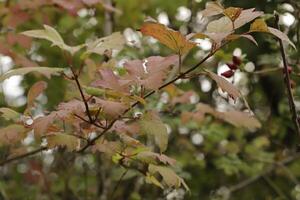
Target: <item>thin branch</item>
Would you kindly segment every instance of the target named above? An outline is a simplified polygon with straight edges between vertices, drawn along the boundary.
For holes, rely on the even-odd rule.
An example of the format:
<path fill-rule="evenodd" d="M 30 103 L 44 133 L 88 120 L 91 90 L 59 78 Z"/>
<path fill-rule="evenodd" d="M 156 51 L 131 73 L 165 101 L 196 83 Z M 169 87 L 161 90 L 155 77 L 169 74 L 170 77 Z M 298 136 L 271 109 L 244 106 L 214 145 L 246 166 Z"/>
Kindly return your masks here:
<path fill-rule="evenodd" d="M 0 166 L 4 166 L 4 165 L 14 161 L 22 159 L 28 157 L 32 155 L 34 155 L 47 149 L 47 147 L 41 147 L 41 148 L 31 151 L 21 155 L 18 155 L 14 157 L 8 159 L 4 161 L 0 162 Z"/>
<path fill-rule="evenodd" d="M 73 77 L 76 83 L 77 87 L 79 90 L 80 94 L 85 106 L 87 116 L 88 116 L 90 123 L 93 123 L 93 121 L 89 108 L 88 104 L 84 96 L 82 88 L 78 79 L 78 75 L 77 75 L 72 67 L 70 67 L 71 70 L 73 74 Z"/>
<path fill-rule="evenodd" d="M 292 114 L 292 118 L 295 125 L 296 130 L 299 136 L 300 136 L 300 126 L 298 121 L 298 117 L 296 108 L 293 95 L 291 86 L 291 82 L 289 73 L 287 59 L 286 60 L 286 55 L 282 40 L 280 39 L 278 39 L 280 46 L 281 55 L 283 60 L 284 68 L 284 79 L 286 86 L 288 94 L 289 105 L 290 107 L 290 111 Z M 279 24 L 279 16 L 277 13 L 275 16 L 278 30 L 280 29 Z"/>

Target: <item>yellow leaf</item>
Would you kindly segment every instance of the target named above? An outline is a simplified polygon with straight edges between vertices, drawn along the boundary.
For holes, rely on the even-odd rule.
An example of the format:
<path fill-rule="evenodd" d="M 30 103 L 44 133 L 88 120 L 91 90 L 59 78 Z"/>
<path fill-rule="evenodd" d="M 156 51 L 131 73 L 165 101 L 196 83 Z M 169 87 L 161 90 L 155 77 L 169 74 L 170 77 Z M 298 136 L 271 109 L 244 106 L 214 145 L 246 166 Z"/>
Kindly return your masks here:
<path fill-rule="evenodd" d="M 242 8 L 232 7 L 228 7 L 230 8 L 226 8 L 223 13 L 225 15 L 231 19 L 231 21 L 235 21 L 240 15 L 242 11 Z"/>
<path fill-rule="evenodd" d="M 250 28 L 250 32 L 269 32 L 268 26 L 267 25 L 263 19 L 257 19 L 251 24 Z"/>
<path fill-rule="evenodd" d="M 192 48 L 195 46 L 195 43 L 189 41 L 179 32 L 171 29 L 162 24 L 151 22 L 145 22 L 141 28 L 141 30 L 142 34 L 153 37 L 163 44 L 165 45 L 176 52 L 177 54 L 181 54 L 182 55 L 186 53 Z"/>

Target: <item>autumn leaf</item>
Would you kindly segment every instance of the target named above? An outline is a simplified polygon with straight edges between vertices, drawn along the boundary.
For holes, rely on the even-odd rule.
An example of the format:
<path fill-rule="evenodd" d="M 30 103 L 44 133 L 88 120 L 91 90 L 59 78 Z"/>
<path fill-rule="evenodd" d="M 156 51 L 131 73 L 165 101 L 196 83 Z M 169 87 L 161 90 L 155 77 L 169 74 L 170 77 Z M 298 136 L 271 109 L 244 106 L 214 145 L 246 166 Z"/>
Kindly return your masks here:
<path fill-rule="evenodd" d="M 20 141 L 26 137 L 26 134 L 27 130 L 24 126 L 16 124 L 12 124 L 0 129 L 0 145 L 12 145 Z"/>
<path fill-rule="evenodd" d="M 31 108 L 33 106 L 34 102 L 34 101 L 47 87 L 47 83 L 44 81 L 40 81 L 38 82 L 37 82 L 30 88 L 28 93 L 27 96 L 27 109 Z"/>
<path fill-rule="evenodd" d="M 233 24 L 229 17 L 225 16 L 222 17 L 216 20 L 210 22 L 207 26 L 206 31 L 210 33 L 227 33 L 232 32 L 234 28 L 233 25 Z"/>
<path fill-rule="evenodd" d="M 251 24 L 249 32 L 262 32 L 269 33 L 281 40 L 287 42 L 295 49 L 296 49 L 296 47 L 294 43 L 288 38 L 288 36 L 279 30 L 271 27 L 268 27 L 264 20 L 262 19 L 257 19 Z"/>
<path fill-rule="evenodd" d="M 240 97 L 241 97 L 241 93 L 240 92 L 234 85 L 223 78 L 214 73 L 207 70 L 206 69 L 207 74 L 212 78 L 223 91 L 227 92 L 229 96 L 235 100 Z"/>
<path fill-rule="evenodd" d="M 167 148 L 168 144 L 168 135 L 166 126 L 163 123 L 160 119 L 158 115 L 153 112 L 147 112 L 140 121 L 140 125 L 141 129 L 142 132 L 149 136 L 154 137 L 155 144 L 159 147 L 160 151 L 160 152 L 164 152 Z"/>
<path fill-rule="evenodd" d="M 214 109 L 210 106 L 206 104 L 200 103 L 198 104 L 197 105 L 197 112 L 192 114 L 202 113 L 203 114 L 209 114 L 217 118 L 227 122 L 237 127 L 242 127 L 247 128 L 251 130 L 254 130 L 261 127 L 261 125 L 259 121 L 252 115 L 250 113 L 238 111 L 236 110 L 232 110 L 224 112 L 221 112 Z"/>
<path fill-rule="evenodd" d="M 128 106 L 123 103 L 115 101 L 105 100 L 95 97 L 94 98 L 97 105 L 102 107 L 103 111 L 103 112 L 106 116 L 113 117 L 117 117 L 123 113 L 128 107 Z"/>
<path fill-rule="evenodd" d="M 223 13 L 224 15 L 230 18 L 233 23 L 240 15 L 243 9 L 242 8 L 234 7 L 229 7 L 227 8 L 223 11 Z"/>
<path fill-rule="evenodd" d="M 264 20 L 262 19 L 257 19 L 251 24 L 250 28 L 250 32 L 269 32 L 268 27 Z"/>
<path fill-rule="evenodd" d="M 201 13 L 204 17 L 208 17 L 220 14 L 222 14 L 224 10 L 224 8 L 221 4 L 216 1 L 210 1 L 212 2 L 208 2 L 207 1 L 205 10 L 201 11 Z"/>
<path fill-rule="evenodd" d="M 27 31 L 20 33 L 22 34 L 30 37 L 42 39 L 45 39 L 51 42 L 52 42 L 53 45 L 70 52 L 72 55 L 74 54 L 81 49 L 85 45 L 72 46 L 66 45 L 64 42 L 64 41 L 60 35 L 53 27 L 46 25 L 44 25 L 44 29 L 32 30 Z"/>
<path fill-rule="evenodd" d="M 250 8 L 252 9 L 247 9 L 242 11 L 239 16 L 234 22 L 234 25 L 235 29 L 239 28 L 250 22 L 259 17 L 263 15 L 264 13 L 260 11 L 255 11 L 255 8 Z"/>
<path fill-rule="evenodd" d="M 147 89 L 151 89 L 155 90 L 159 88 L 163 83 L 163 82 L 167 75 L 168 69 L 169 69 L 171 65 L 176 66 L 178 65 L 178 58 L 175 54 L 171 56 L 166 57 L 154 56 L 150 57 L 143 60 L 135 60 L 129 61 L 124 64 L 124 66 L 128 73 L 127 79 L 134 81 L 137 85 L 141 85 L 145 87 Z"/>
<path fill-rule="evenodd" d="M 176 164 L 176 160 L 167 156 L 163 154 L 159 154 L 154 152 L 148 151 L 140 151 L 136 156 L 137 159 L 143 162 L 155 164 L 158 164 L 158 162 L 162 163 L 166 165 L 169 165 L 174 166 Z"/>
<path fill-rule="evenodd" d="M 47 140 L 47 147 L 51 149 L 52 148 L 54 148 L 58 146 L 65 147 L 70 151 L 74 151 L 78 148 L 79 144 L 79 140 L 80 141 L 77 137 L 63 133 L 51 133 L 53 134 L 49 135 L 46 136 Z"/>
<path fill-rule="evenodd" d="M 259 121 L 253 116 L 248 113 L 244 112 L 236 111 L 228 111 L 221 114 L 222 119 L 233 125 L 237 127 L 244 127 L 250 129 L 256 129 L 261 127 L 261 125 Z"/>
<path fill-rule="evenodd" d="M 113 90 L 115 91 L 124 93 L 129 94 L 129 88 L 131 81 L 132 80 L 126 80 L 122 79 L 114 73 L 112 69 L 106 68 L 99 70 L 100 76 L 101 74 L 101 79 L 99 79 L 95 81 L 91 84 L 93 86 L 100 87 Z"/>
<path fill-rule="evenodd" d="M 147 36 L 151 36 L 177 53 L 177 54 L 182 55 L 188 53 L 190 49 L 192 49 L 195 45 L 195 43 L 189 41 L 179 32 L 171 29 L 162 24 L 151 22 L 147 22 L 142 25 L 141 30 L 142 34 L 146 35 Z"/>
<path fill-rule="evenodd" d="M 254 37 L 249 34 L 239 34 L 241 35 L 237 34 L 230 34 L 232 35 L 228 35 L 226 39 L 226 40 L 231 41 L 236 40 L 241 38 L 245 38 L 249 40 L 257 46 L 258 46 L 258 44 Z"/>
<path fill-rule="evenodd" d="M 61 74 L 64 70 L 63 68 L 58 68 L 40 67 L 27 67 L 25 68 L 20 68 L 11 70 L 7 72 L 0 76 L 0 82 L 4 81 L 6 79 L 10 78 L 11 76 L 20 75 L 24 75 L 31 72 L 37 72 L 41 74 L 42 74 L 48 78 L 50 78 L 51 75 L 57 75 Z"/>
<path fill-rule="evenodd" d="M 188 191 L 189 191 L 189 189 L 184 180 L 175 173 L 171 168 L 155 165 L 150 164 L 148 168 L 149 173 L 154 175 L 155 173 L 159 173 L 162 177 L 165 184 L 169 187 L 173 187 L 178 188 L 182 186 Z"/>

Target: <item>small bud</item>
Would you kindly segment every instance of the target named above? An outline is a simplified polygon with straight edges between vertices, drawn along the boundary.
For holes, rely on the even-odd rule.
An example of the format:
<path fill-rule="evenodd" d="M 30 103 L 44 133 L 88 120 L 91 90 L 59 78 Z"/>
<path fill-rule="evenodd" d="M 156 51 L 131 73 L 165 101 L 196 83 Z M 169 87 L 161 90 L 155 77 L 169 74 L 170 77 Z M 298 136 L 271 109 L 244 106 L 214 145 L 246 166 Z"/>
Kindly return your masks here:
<path fill-rule="evenodd" d="M 236 64 L 232 63 L 226 63 L 227 66 L 232 70 L 236 70 L 238 67 Z"/>
<path fill-rule="evenodd" d="M 234 56 L 233 55 L 232 60 L 234 64 L 239 66 L 242 62 L 240 58 L 236 56 Z"/>
<path fill-rule="evenodd" d="M 229 78 L 233 76 L 234 74 L 235 73 L 231 70 L 229 70 L 227 71 L 222 73 L 221 75 L 227 78 Z"/>

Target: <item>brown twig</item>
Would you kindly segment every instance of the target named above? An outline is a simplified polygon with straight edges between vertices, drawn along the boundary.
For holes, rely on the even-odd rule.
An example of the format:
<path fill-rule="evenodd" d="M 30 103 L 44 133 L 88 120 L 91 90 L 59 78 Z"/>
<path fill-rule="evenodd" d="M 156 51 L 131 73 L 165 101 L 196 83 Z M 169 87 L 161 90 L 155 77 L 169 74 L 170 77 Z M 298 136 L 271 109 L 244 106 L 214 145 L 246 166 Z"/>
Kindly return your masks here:
<path fill-rule="evenodd" d="M 0 161 L 0 166 L 4 166 L 4 165 L 17 160 L 25 158 L 38 153 L 43 151 L 47 149 L 47 147 L 41 147 L 41 148 L 28 152 L 24 154 L 13 157 L 1 162 Z"/>
<path fill-rule="evenodd" d="M 300 136 L 300 126 L 298 120 L 298 116 L 295 104 L 291 86 L 291 82 L 289 73 L 287 59 L 286 60 L 286 55 L 282 40 L 280 39 L 278 39 L 280 45 L 280 49 L 284 67 L 284 79 L 286 86 L 288 94 L 288 98 L 289 102 L 290 111 L 292 114 L 292 118 L 295 125 L 296 130 L 299 136 Z M 280 29 L 279 24 L 279 16 L 277 13 L 275 16 L 278 30 Z"/>
<path fill-rule="evenodd" d="M 84 96 L 83 91 L 78 78 L 78 75 L 77 75 L 72 67 L 70 67 L 71 70 L 73 74 L 73 77 L 76 83 L 78 89 L 80 93 L 80 94 L 85 106 L 87 116 L 88 116 L 90 123 L 93 123 L 93 121 L 89 108 L 88 104 Z"/>

